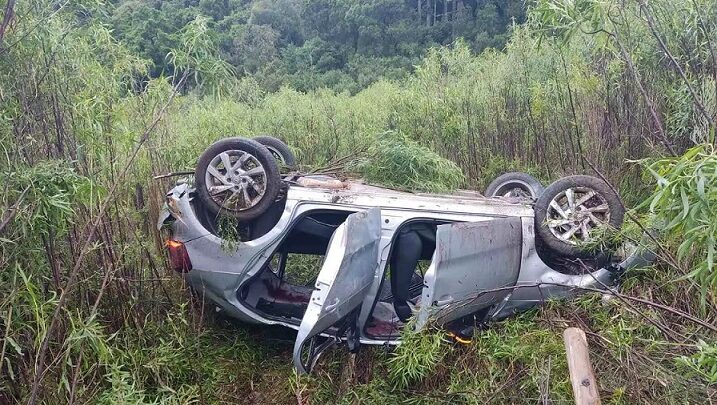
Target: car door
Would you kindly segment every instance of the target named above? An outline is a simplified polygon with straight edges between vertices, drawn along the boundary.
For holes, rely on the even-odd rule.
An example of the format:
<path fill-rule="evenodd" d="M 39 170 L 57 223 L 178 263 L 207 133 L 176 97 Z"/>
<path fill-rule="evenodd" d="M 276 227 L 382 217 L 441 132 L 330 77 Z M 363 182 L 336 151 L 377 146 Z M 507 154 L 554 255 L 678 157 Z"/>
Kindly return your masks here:
<path fill-rule="evenodd" d="M 437 227 L 436 248 L 431 264 L 426 272 L 417 323 L 417 329 L 424 327 L 431 317 L 441 324 L 464 317 L 498 302 L 511 292 L 503 288 L 515 285 L 519 275 L 522 251 L 522 234 L 521 217 L 508 217 L 476 222 L 469 222 L 441 225 Z"/>
<path fill-rule="evenodd" d="M 334 334 L 339 336 L 326 338 L 322 343 L 317 345 L 319 335 L 340 324 L 350 328 L 356 329 L 354 316 L 373 282 L 378 264 L 378 250 L 381 232 L 380 209 L 376 208 L 352 214 L 337 228 L 331 238 L 324 262 L 317 278 L 316 284 L 298 331 L 293 354 L 295 366 L 300 372 L 308 372 L 321 354 L 328 346 L 338 342 L 343 331 Z M 302 359 L 303 349 L 309 344 L 306 360 Z"/>

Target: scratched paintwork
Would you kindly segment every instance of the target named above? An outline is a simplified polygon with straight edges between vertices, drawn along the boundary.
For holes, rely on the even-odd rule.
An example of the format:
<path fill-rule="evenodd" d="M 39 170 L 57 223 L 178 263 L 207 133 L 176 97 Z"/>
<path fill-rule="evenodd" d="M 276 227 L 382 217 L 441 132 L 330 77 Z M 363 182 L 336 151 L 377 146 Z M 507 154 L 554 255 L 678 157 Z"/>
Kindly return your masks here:
<path fill-rule="evenodd" d="M 526 216 L 530 217 L 534 215 L 532 207 L 524 202 L 511 201 L 507 199 L 495 198 L 486 198 L 476 193 L 472 195 L 461 192 L 455 195 L 417 194 L 404 192 L 358 183 L 349 183 L 346 189 L 331 189 L 291 187 L 288 193 L 289 198 L 319 202 L 370 207 L 384 207 L 398 209 L 429 211 L 451 212 L 469 214 L 486 214 L 504 216 Z"/>

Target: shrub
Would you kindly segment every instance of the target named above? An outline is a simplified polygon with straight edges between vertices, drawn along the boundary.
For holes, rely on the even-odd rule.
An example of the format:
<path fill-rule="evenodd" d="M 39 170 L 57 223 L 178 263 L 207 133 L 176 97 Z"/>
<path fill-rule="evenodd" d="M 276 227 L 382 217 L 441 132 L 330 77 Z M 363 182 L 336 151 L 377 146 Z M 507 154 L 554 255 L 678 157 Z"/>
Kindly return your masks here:
<path fill-rule="evenodd" d="M 387 131 L 378 136 L 369 150 L 369 158 L 359 164 L 358 170 L 367 181 L 385 185 L 389 187 L 418 191 L 446 192 L 456 189 L 465 182 L 465 177 L 458 166 L 449 160 L 442 157 L 428 148 L 420 145 L 416 142 L 397 132 Z"/>
<path fill-rule="evenodd" d="M 681 156 L 658 159 L 652 159 L 641 161 L 646 169 L 657 182 L 657 186 L 651 197 L 644 203 L 655 216 L 656 224 L 662 227 L 672 239 L 681 242 L 677 248 L 677 258 L 692 271 L 684 277 L 695 278 L 702 288 L 702 302 L 704 307 L 706 303 L 708 289 L 714 292 L 717 287 L 717 272 L 715 266 L 717 243 L 717 203 L 717 154 L 712 144 L 703 144 L 694 147 Z"/>

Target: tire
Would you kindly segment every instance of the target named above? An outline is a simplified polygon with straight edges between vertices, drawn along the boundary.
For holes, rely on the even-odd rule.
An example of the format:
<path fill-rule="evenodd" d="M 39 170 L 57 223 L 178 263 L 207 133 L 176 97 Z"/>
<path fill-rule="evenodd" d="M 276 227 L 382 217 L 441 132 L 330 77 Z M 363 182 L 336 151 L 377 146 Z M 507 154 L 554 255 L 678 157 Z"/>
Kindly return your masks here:
<path fill-rule="evenodd" d="M 509 172 L 497 177 L 486 189 L 485 196 L 490 197 L 509 197 L 529 199 L 537 199 L 543 193 L 544 188 L 540 181 L 527 173 L 517 172 Z"/>
<path fill-rule="evenodd" d="M 252 139 L 265 146 L 279 163 L 280 168 L 284 168 L 293 169 L 296 165 L 296 157 L 286 143 L 277 138 L 270 136 L 258 136 Z"/>
<path fill-rule="evenodd" d="M 544 244 L 540 237 L 535 237 L 535 243 L 536 251 L 541 260 L 552 269 L 562 274 L 575 275 L 585 274 L 587 270 L 592 271 L 609 266 L 612 260 L 612 254 L 607 252 L 595 252 L 589 257 L 562 256 L 557 254 Z"/>
<path fill-rule="evenodd" d="M 605 252 L 598 251 L 585 251 L 584 243 L 591 242 L 590 231 L 607 223 L 614 228 L 619 229 L 623 222 L 625 212 L 624 207 L 619 197 L 603 180 L 589 176 L 578 175 L 565 177 L 549 185 L 538 199 L 535 205 L 535 226 L 538 236 L 543 244 L 554 254 L 565 257 L 580 258 L 594 258 Z M 554 200 L 560 210 L 551 205 Z M 570 198 L 573 202 L 573 209 L 570 208 Z"/>
<path fill-rule="evenodd" d="M 277 162 L 267 148 L 254 140 L 243 138 L 227 138 L 216 142 L 207 148 L 200 157 L 195 172 L 195 185 L 200 201 L 212 212 L 216 214 L 224 214 L 242 221 L 247 221 L 257 218 L 270 208 L 278 196 L 281 186 L 281 179 Z M 232 166 L 238 163 L 240 157 L 246 160 L 237 168 L 243 172 L 235 171 L 232 176 L 226 177 L 225 160 Z M 210 186 L 216 190 L 210 195 Z M 213 172 L 221 176 L 219 178 Z"/>

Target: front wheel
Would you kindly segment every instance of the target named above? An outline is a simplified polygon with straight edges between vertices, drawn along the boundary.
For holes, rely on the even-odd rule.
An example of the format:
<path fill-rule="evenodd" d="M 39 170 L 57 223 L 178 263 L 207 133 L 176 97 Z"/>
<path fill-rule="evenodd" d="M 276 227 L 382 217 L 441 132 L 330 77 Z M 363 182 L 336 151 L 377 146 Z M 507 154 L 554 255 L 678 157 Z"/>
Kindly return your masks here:
<path fill-rule="evenodd" d="M 624 218 L 625 210 L 619 197 L 603 180 L 589 176 L 579 175 L 565 177 L 549 185 L 538 199 L 535 205 L 535 227 L 538 235 L 543 243 L 553 252 L 564 257 L 585 258 L 591 258 L 603 252 L 589 250 L 590 245 L 596 241 L 600 228 L 607 226 L 617 229 L 621 227 Z"/>
<path fill-rule="evenodd" d="M 256 141 L 244 138 L 227 138 L 214 143 L 205 150 L 200 157 L 195 172 L 195 185 L 200 200 L 215 214 L 225 214 L 239 220 L 252 220 L 263 214 L 275 201 L 281 188 L 281 179 L 277 163 L 268 149 Z"/>

